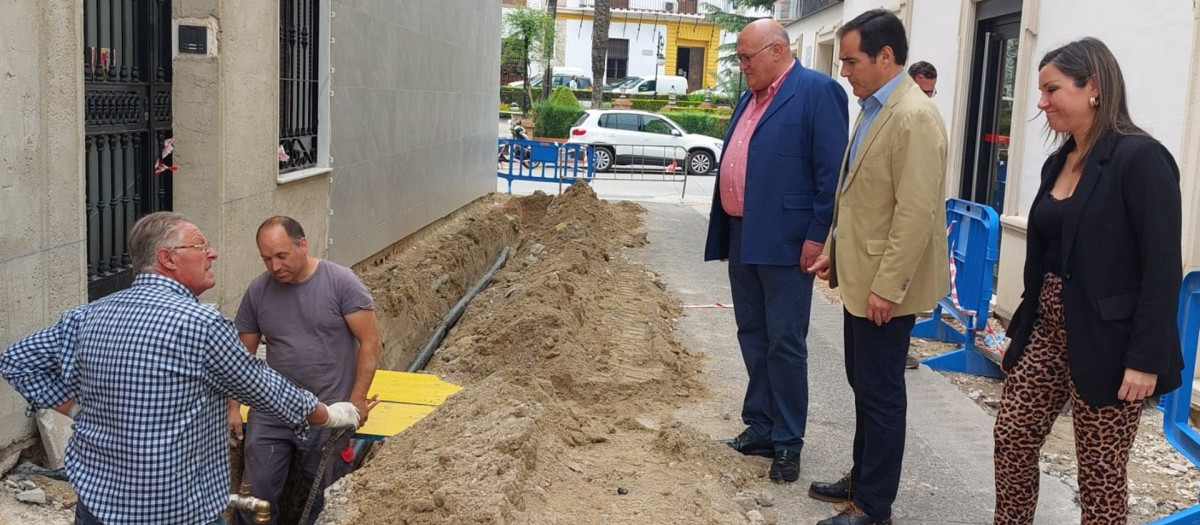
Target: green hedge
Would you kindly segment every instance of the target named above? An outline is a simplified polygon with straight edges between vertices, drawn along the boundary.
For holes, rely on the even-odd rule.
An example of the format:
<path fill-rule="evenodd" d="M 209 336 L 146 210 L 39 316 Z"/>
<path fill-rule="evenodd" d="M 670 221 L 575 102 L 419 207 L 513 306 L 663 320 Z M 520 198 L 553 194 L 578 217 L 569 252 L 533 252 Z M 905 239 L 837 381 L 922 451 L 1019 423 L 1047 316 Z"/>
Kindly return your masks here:
<path fill-rule="evenodd" d="M 663 114 L 684 128 L 686 132 L 706 135 L 714 138 L 723 139 L 728 128 L 730 116 L 720 116 L 707 112 L 692 110 L 667 112 Z"/>
<path fill-rule="evenodd" d="M 499 88 L 501 101 L 505 103 L 514 102 L 520 103 L 523 98 L 524 88 L 519 86 L 515 87 L 502 86 Z M 579 89 L 575 90 L 570 90 L 573 94 L 578 101 L 587 101 L 591 100 L 591 89 L 586 90 Z M 540 102 L 541 92 L 541 88 L 532 88 L 534 103 Z M 556 90 L 560 88 L 569 89 L 564 86 L 557 86 Z M 610 97 L 606 92 L 605 96 L 606 100 Z"/>
<path fill-rule="evenodd" d="M 571 126 L 585 111 L 580 107 L 565 106 L 552 104 L 553 103 L 540 103 L 535 106 L 536 114 L 536 122 L 534 132 L 534 137 L 551 138 L 568 138 Z"/>
<path fill-rule="evenodd" d="M 524 99 L 524 92 L 523 87 L 514 87 L 500 86 L 500 102 L 507 104 L 514 102 L 521 104 Z M 686 95 L 677 96 L 676 107 L 695 107 L 702 103 L 704 96 L 702 90 Z M 647 93 L 643 94 L 629 94 L 628 98 L 635 103 L 635 109 L 644 109 L 636 105 L 637 101 L 654 101 L 659 103 L 659 107 L 664 106 L 668 103 L 669 97 Z M 591 89 L 587 90 L 570 90 L 575 97 L 577 101 L 591 101 Z M 620 97 L 620 93 L 606 92 L 603 101 L 608 102 Z M 533 104 L 540 102 L 541 88 L 533 88 Z M 734 101 L 723 98 L 713 97 L 712 104 L 725 103 L 730 104 Z M 651 112 L 659 109 L 646 109 Z M 567 89 L 562 85 L 557 88 Z M 644 107 L 650 107 L 649 102 Z"/>
<path fill-rule="evenodd" d="M 629 101 L 632 103 L 632 109 L 652 112 L 656 112 L 666 105 L 668 101 L 653 99 L 640 99 L 636 98 Z"/>
<path fill-rule="evenodd" d="M 669 105 L 669 99 L 663 98 L 637 98 L 631 97 L 630 100 L 633 109 L 653 112 L 657 112 L 662 110 Z M 699 102 L 683 100 L 677 100 L 675 105 L 677 108 L 700 109 L 695 106 L 697 106 Z"/>
<path fill-rule="evenodd" d="M 571 107 L 579 108 L 581 105 L 576 97 L 570 88 L 565 86 L 558 86 L 551 92 L 550 96 L 547 100 L 547 103 L 558 106 Z"/>
<path fill-rule="evenodd" d="M 702 108 L 696 107 L 685 108 L 684 112 L 699 113 L 708 114 L 719 117 L 730 117 L 733 112 L 733 108 L 723 107 Z"/>

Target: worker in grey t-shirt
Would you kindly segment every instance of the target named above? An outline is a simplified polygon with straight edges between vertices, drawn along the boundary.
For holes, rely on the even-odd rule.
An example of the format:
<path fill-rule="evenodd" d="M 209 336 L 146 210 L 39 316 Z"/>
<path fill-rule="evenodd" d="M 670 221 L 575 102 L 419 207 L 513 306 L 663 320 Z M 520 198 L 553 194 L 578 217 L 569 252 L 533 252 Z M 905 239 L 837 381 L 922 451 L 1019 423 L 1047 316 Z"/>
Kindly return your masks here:
<path fill-rule="evenodd" d="M 366 398 L 382 349 L 371 295 L 361 281 L 349 268 L 307 255 L 307 240 L 299 223 L 289 217 L 277 216 L 266 220 L 258 229 L 256 242 L 267 270 L 247 287 L 234 321 L 242 342 L 251 353 L 255 353 L 262 338 L 266 339 L 268 365 L 301 387 L 311 391 L 323 402 L 349 401 L 358 407 L 362 424 L 373 401 Z M 250 495 L 270 502 L 272 512 L 271 525 L 279 521 L 278 505 L 294 452 L 298 456 L 304 475 L 305 494 L 315 476 L 329 431 L 312 432 L 306 442 L 296 439 L 288 427 L 269 415 L 251 409 L 246 426 L 245 467 L 242 481 L 250 482 Z M 350 437 L 345 435 L 329 457 L 318 497 L 309 516 L 314 523 L 323 505 L 323 490 L 350 470 L 354 454 L 348 450 Z M 242 439 L 239 406 L 231 399 L 229 417 L 234 437 Z M 249 514 L 237 517 L 240 523 L 251 523 Z"/>

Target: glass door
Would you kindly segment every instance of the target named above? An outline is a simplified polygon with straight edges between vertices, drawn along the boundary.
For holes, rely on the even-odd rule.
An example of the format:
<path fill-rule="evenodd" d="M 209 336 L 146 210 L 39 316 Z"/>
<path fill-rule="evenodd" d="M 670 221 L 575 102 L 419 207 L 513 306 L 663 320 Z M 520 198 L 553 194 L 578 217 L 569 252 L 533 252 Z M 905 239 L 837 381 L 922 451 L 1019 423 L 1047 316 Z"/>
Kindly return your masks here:
<path fill-rule="evenodd" d="M 978 21 L 975 59 L 972 78 L 971 100 L 965 147 L 966 157 L 963 167 L 960 197 L 987 205 L 1002 214 L 1007 174 L 1008 154 L 1014 94 L 1020 20 L 1020 14 Z"/>

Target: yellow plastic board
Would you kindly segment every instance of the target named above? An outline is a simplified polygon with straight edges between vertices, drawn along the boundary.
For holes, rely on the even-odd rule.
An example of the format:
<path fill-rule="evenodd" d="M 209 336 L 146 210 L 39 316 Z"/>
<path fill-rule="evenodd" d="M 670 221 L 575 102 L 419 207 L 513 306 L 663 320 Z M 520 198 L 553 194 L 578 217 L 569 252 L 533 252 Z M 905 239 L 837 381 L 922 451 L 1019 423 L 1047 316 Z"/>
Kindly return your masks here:
<path fill-rule="evenodd" d="M 422 373 L 412 373 L 383 370 L 378 370 L 375 376 L 370 389 L 370 395 L 378 394 L 381 401 L 430 405 L 440 405 L 451 395 L 461 390 L 460 386 L 443 381 L 437 375 Z"/>
<path fill-rule="evenodd" d="M 462 389 L 457 385 L 443 381 L 437 375 L 377 370 L 368 395 L 379 394 L 380 403 L 372 410 L 366 424 L 357 430 L 355 437 L 363 439 L 381 439 L 398 434 L 430 413 L 447 398 Z M 242 404 L 241 412 L 244 423 L 248 413 L 248 407 Z"/>
<path fill-rule="evenodd" d="M 355 434 L 355 438 L 368 439 L 380 439 L 390 437 L 400 433 L 436 409 L 436 406 L 385 402 L 380 402 L 371 412 L 367 423 L 358 429 Z"/>

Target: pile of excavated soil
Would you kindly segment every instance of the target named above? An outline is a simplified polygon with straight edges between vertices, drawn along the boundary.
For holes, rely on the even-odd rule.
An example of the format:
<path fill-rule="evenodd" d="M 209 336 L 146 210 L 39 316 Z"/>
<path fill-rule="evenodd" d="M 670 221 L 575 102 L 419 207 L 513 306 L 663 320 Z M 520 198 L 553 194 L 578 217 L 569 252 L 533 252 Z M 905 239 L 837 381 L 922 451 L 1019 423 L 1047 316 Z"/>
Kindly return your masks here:
<path fill-rule="evenodd" d="M 703 358 L 688 352 L 671 333 L 681 308 L 650 271 L 626 261 L 622 250 L 647 242 L 639 232 L 641 207 L 633 203 L 604 203 L 586 185 L 576 185 L 555 199 L 542 194 L 512 199 L 499 211 L 519 224 L 522 236 L 507 265 L 469 307 L 426 369 L 465 388 L 404 433 L 389 439 L 369 464 L 331 488 L 323 523 L 341 524 L 582 523 L 660 523 L 747 524 L 747 512 L 735 500 L 735 495 L 762 467 L 729 451 L 671 416 L 679 405 L 709 395 L 695 379 Z"/>
<path fill-rule="evenodd" d="M 518 216 L 500 211 L 507 199 L 497 196 L 485 198 L 467 206 L 447 220 L 437 223 L 393 246 L 385 253 L 358 265 L 354 269 L 373 293 L 381 338 L 387 346 L 381 357 L 380 368 L 392 370 L 404 370 L 428 338 L 442 317 L 487 270 L 505 246 L 516 241 L 518 234 Z"/>

